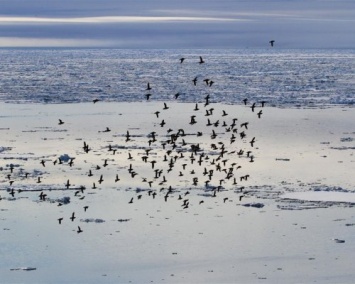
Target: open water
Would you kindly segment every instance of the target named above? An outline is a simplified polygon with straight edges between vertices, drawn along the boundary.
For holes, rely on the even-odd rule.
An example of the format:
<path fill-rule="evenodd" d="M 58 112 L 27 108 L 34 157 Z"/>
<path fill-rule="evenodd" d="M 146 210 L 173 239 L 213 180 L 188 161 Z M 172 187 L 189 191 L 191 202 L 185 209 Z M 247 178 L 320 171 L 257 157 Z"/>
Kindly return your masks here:
<path fill-rule="evenodd" d="M 255 101 L 265 100 L 270 105 L 281 107 L 311 107 L 315 105 L 355 105 L 355 50 L 290 50 L 268 49 L 208 50 L 133 50 L 111 49 L 0 49 L 0 102 L 69 103 L 86 102 L 98 99 L 105 101 L 128 102 L 145 100 L 147 81 L 152 87 L 150 100 L 155 101 L 167 100 L 179 92 L 179 101 L 191 102 L 202 101 L 208 93 L 214 102 L 240 104 L 244 98 Z M 210 88 L 204 83 L 203 79 L 211 79 L 214 83 Z M 204 59 L 205 64 L 199 64 L 199 55 Z M 196 76 L 198 81 L 195 87 L 192 81 Z M 186 60 L 180 65 L 182 56 Z"/>

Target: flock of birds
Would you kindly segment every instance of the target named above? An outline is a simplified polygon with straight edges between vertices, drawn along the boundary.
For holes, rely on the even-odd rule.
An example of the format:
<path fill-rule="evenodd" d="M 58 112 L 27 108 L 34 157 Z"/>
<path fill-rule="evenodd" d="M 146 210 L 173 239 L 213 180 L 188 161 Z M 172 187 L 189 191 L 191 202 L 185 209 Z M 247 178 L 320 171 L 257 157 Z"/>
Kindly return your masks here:
<path fill-rule="evenodd" d="M 93 187 L 76 186 L 68 179 L 57 189 L 69 192 L 74 192 L 73 196 L 83 200 L 88 189 L 94 190 L 104 187 L 108 179 L 101 170 L 109 168 L 117 172 L 114 162 L 117 156 L 120 161 L 126 161 L 127 165 L 124 169 L 124 173 L 117 173 L 111 182 L 118 185 L 124 175 L 126 179 L 140 180 L 142 187 L 137 187 L 134 194 L 126 203 L 130 204 L 135 203 L 145 198 L 160 199 L 164 202 L 178 201 L 183 209 L 188 209 L 191 205 L 190 194 L 193 189 L 203 189 L 203 194 L 198 195 L 202 197 L 217 197 L 219 193 L 231 189 L 239 193 L 239 202 L 243 197 L 244 184 L 251 176 L 246 173 L 242 174 L 243 162 L 253 163 L 255 159 L 253 152 L 257 143 L 257 138 L 249 134 L 250 122 L 244 121 L 225 110 L 219 111 L 213 107 L 212 97 L 210 91 L 215 82 L 209 78 L 201 78 L 197 76 L 188 83 L 194 86 L 205 86 L 207 94 L 202 101 L 196 102 L 191 110 L 192 115 L 185 122 L 186 127 L 174 129 L 178 123 L 170 121 L 168 114 L 173 104 L 165 101 L 152 115 L 154 131 L 148 131 L 143 135 L 137 135 L 126 129 L 120 136 L 122 144 L 113 145 L 109 144 L 102 148 L 107 156 L 101 165 L 90 165 L 85 174 Z M 5 172 L 5 178 L 8 182 L 7 192 L 14 198 L 25 189 L 15 189 L 17 176 L 22 182 L 34 175 L 21 169 L 16 169 L 11 163 Z M 78 157 L 69 157 L 65 160 L 59 157 L 54 160 L 41 159 L 38 166 L 47 169 L 51 167 L 64 165 L 73 169 Z M 37 176 L 36 182 L 39 193 L 38 202 L 50 201 L 61 207 L 66 204 L 61 200 L 55 202 L 48 196 L 53 188 L 47 191 L 41 186 L 43 176 Z M 265 101 L 257 102 L 250 102 L 246 97 L 241 104 L 250 109 L 258 119 L 262 118 Z M 77 218 L 77 212 L 71 212 L 66 216 L 60 216 L 57 220 L 58 224 L 65 222 L 74 222 Z M 81 148 L 76 151 L 81 155 L 89 155 L 94 150 L 87 141 L 83 141 Z M 146 85 L 143 101 L 148 101 L 153 97 L 154 87 L 149 81 Z M 103 135 L 114 131 L 107 127 L 97 132 Z M 67 123 L 62 119 L 58 119 L 58 126 L 62 127 Z M 180 93 L 172 95 L 174 101 L 179 101 Z M 80 211 L 85 212 L 90 209 L 86 203 Z M 200 55 L 198 64 L 205 64 L 205 60 Z M 76 231 L 79 235 L 84 230 L 78 225 Z M 142 139 L 140 147 L 134 147 L 138 139 Z M 223 203 L 232 199 L 223 195 Z M 204 198 L 195 203 L 199 205 L 205 203 Z M 182 57 L 178 62 L 183 65 L 186 59 Z M 99 103 L 100 99 L 94 99 L 93 104 Z M 274 41 L 269 41 L 272 46 Z M 202 135 L 205 140 L 201 140 Z"/>

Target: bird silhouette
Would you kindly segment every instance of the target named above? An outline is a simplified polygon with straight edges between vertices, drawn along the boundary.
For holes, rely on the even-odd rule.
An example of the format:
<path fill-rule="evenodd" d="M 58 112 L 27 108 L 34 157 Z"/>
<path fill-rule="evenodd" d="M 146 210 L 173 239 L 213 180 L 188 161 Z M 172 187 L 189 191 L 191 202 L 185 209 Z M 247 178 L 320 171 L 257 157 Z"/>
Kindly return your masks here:
<path fill-rule="evenodd" d="M 252 109 L 252 111 L 253 113 L 256 106 L 256 104 L 254 102 L 250 108 Z"/>
<path fill-rule="evenodd" d="M 199 64 L 201 64 L 205 63 L 205 62 L 201 56 L 199 57 L 200 59 Z"/>
<path fill-rule="evenodd" d="M 274 46 L 275 40 L 270 40 L 269 42 L 272 48 Z"/>
<path fill-rule="evenodd" d="M 71 185 L 69 179 L 68 179 L 66 184 L 65 185 L 66 188 L 68 189 Z"/>
<path fill-rule="evenodd" d="M 253 146 L 254 148 L 255 138 L 254 136 L 250 142 L 252 148 Z"/>
<path fill-rule="evenodd" d="M 192 81 L 194 84 L 195 87 L 197 84 L 197 77 L 195 77 Z"/>
<path fill-rule="evenodd" d="M 71 221 L 73 222 L 76 217 L 75 216 L 75 212 L 73 212 L 71 217 L 70 218 Z"/>

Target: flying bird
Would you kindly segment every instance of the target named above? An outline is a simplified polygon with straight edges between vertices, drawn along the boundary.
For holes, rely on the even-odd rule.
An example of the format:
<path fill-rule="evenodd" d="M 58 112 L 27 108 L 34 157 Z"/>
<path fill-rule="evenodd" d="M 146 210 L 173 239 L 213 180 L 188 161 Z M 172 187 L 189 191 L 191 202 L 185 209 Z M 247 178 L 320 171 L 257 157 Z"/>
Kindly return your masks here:
<path fill-rule="evenodd" d="M 76 217 L 75 216 L 75 212 L 73 212 L 71 217 L 70 218 L 72 222 L 73 222 Z"/>
<path fill-rule="evenodd" d="M 195 77 L 192 81 L 194 84 L 195 87 L 197 84 L 197 77 Z"/>

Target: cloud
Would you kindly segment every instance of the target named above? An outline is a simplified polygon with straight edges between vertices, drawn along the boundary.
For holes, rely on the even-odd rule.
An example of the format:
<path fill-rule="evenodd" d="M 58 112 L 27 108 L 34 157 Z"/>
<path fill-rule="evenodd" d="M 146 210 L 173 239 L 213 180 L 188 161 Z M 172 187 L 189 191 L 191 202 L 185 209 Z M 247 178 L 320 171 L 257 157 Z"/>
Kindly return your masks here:
<path fill-rule="evenodd" d="M 105 46 L 111 44 L 109 41 L 96 40 L 92 39 L 77 39 L 55 38 L 46 38 L 24 37 L 0 37 L 0 47 L 59 47 L 94 47 Z"/>
<path fill-rule="evenodd" d="M 233 18 L 207 17 L 194 17 L 160 16 L 156 17 L 148 16 L 102 16 L 98 17 L 70 17 L 60 18 L 52 17 L 54 18 L 36 17 L 0 17 L 0 24 L 38 24 L 45 23 L 47 24 L 54 23 L 62 24 L 69 23 L 130 23 L 169 22 L 220 22 L 241 21 L 245 21 L 245 20 Z"/>
<path fill-rule="evenodd" d="M 181 0 L 177 1 L 157 0 L 136 0 L 132 1 L 114 0 L 51 0 L 51 5 L 48 5 L 48 0 L 0 0 L 0 45 L 5 46 L 79 46 L 98 46 L 133 48 L 261 48 L 267 46 L 271 38 L 277 41 L 277 48 L 354 48 L 355 38 L 351 35 L 355 34 L 355 1 L 339 0 L 272 0 L 268 1 L 258 0 L 239 1 L 223 0 Z"/>

